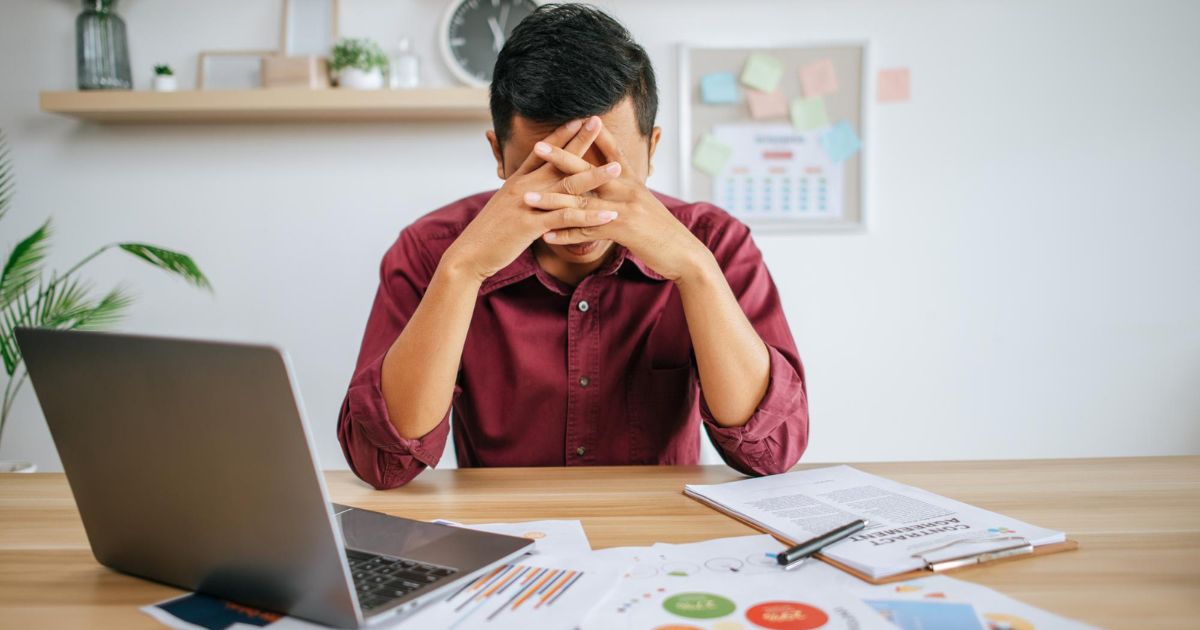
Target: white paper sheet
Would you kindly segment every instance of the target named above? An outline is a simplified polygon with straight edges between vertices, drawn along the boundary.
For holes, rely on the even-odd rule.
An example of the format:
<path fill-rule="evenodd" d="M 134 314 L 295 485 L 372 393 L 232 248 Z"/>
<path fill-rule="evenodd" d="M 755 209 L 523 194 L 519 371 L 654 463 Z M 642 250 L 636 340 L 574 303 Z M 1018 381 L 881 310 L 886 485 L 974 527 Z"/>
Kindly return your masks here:
<path fill-rule="evenodd" d="M 740 218 L 787 220 L 828 219 L 841 217 L 844 213 L 843 189 L 844 165 L 831 161 L 817 139 L 828 127 L 800 132 L 789 124 L 765 123 L 740 123 L 713 126 L 712 135 L 716 140 L 732 149 L 732 154 L 720 173 L 713 177 L 713 202 Z"/>
<path fill-rule="evenodd" d="M 685 492 L 722 506 L 785 538 L 797 541 L 808 539 L 860 518 L 870 521 L 869 528 L 823 550 L 823 554 L 878 579 L 925 566 L 924 558 L 934 560 L 997 549 L 1015 544 L 1013 538 L 1022 537 L 1037 546 L 1064 541 L 1065 533 L 1043 528 L 842 465 L 713 485 L 688 485 Z"/>
<path fill-rule="evenodd" d="M 794 627 L 849 628 L 890 628 L 890 624 L 843 588 L 829 588 L 821 575 L 799 570 L 784 571 L 773 558 L 784 546 L 770 536 L 759 535 L 721 539 L 687 544 L 659 544 L 641 548 L 629 547 L 593 552 L 603 557 L 624 559 L 631 563 L 613 594 L 582 627 L 586 630 L 671 627 L 706 628 L 790 628 Z"/>
<path fill-rule="evenodd" d="M 440 519 L 435 522 L 511 536 L 528 538 L 535 541 L 534 547 L 537 552 L 562 556 L 588 553 L 592 551 L 589 540 L 579 520 L 546 520 L 508 523 L 464 524 Z"/>
<path fill-rule="evenodd" d="M 406 620 L 403 627 L 459 629 L 478 628 L 493 630 L 573 630 L 602 602 L 608 599 L 624 573 L 624 565 L 586 556 L 560 557 L 542 554 L 524 557 L 463 586 L 443 601 L 428 606 Z"/>

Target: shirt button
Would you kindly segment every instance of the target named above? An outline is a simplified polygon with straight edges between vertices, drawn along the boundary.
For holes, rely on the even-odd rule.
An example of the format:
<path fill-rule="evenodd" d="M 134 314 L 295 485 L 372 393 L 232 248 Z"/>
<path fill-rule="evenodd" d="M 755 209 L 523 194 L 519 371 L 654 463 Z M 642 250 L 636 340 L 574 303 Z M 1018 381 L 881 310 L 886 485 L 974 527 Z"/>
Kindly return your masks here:
<path fill-rule="evenodd" d="M 577 305 L 578 310 L 582 312 L 586 312 L 590 308 L 589 303 L 585 300 L 581 300 Z"/>
<path fill-rule="evenodd" d="M 587 387 L 590 383 L 590 379 L 586 376 L 582 376 L 579 380 L 579 384 L 583 387 Z"/>
<path fill-rule="evenodd" d="M 579 457 L 584 455 L 586 451 L 585 447 L 581 446 L 580 446 L 576 449 L 576 453 Z"/>

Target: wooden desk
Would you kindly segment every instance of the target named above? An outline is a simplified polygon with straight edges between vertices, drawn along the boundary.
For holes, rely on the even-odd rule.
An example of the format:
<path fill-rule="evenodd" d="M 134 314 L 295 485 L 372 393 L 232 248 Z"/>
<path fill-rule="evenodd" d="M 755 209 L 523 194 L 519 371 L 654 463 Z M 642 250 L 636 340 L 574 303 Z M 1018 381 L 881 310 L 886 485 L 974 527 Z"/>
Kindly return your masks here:
<path fill-rule="evenodd" d="M 1165 458 L 856 464 L 861 469 L 1046 526 L 1067 531 L 1083 545 L 1078 551 L 958 572 L 955 576 L 981 583 L 1033 604 L 1067 616 L 1112 628 L 1195 628 L 1200 621 L 1200 457 Z M 725 467 L 631 467 L 621 468 L 429 470 L 404 489 L 376 493 L 347 472 L 328 472 L 331 497 L 339 502 L 420 519 L 447 518 L 465 522 L 495 522 L 554 518 L 581 519 L 594 547 L 694 541 L 755 532 L 681 495 L 684 482 L 715 483 L 739 477 Z M 61 474 L 0 475 L 0 628 L 159 628 L 137 608 L 176 594 L 180 591 L 115 573 L 95 564 L 65 479 Z"/>

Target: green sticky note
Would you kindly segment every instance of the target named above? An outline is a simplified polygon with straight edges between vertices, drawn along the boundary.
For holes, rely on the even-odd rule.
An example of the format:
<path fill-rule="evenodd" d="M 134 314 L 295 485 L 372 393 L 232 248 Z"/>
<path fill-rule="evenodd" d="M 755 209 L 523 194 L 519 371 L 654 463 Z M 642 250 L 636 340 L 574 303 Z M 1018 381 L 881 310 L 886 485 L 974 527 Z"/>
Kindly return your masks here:
<path fill-rule="evenodd" d="M 768 93 L 775 92 L 778 87 L 783 75 L 783 64 L 778 58 L 762 53 L 753 53 L 747 59 L 740 78 L 743 84 L 754 89 Z"/>
<path fill-rule="evenodd" d="M 722 143 L 709 134 L 705 134 L 694 149 L 692 164 L 698 169 L 712 176 L 716 176 L 721 173 L 732 154 L 732 148 Z"/>
<path fill-rule="evenodd" d="M 792 125 L 799 131 L 808 131 L 830 125 L 823 98 L 819 97 L 814 98 L 796 98 L 791 101 L 790 114 Z"/>

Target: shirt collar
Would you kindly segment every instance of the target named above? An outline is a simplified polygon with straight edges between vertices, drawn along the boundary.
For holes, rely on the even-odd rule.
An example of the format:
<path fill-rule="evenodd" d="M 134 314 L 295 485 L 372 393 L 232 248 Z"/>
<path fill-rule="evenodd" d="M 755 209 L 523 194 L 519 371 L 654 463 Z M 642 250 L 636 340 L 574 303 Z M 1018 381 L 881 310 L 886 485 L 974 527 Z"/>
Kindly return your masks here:
<path fill-rule="evenodd" d="M 483 282 L 480 289 L 480 295 L 485 295 L 493 291 L 525 279 L 531 276 L 536 276 L 540 282 L 550 290 L 563 295 L 569 295 L 573 288 L 547 273 L 537 262 L 531 245 L 523 251 L 514 261 Z M 620 244 L 615 244 L 616 251 L 609 261 L 596 271 L 594 275 L 612 276 L 625 267 L 636 270 L 644 277 L 653 281 L 666 281 L 666 278 L 654 271 Z"/>

